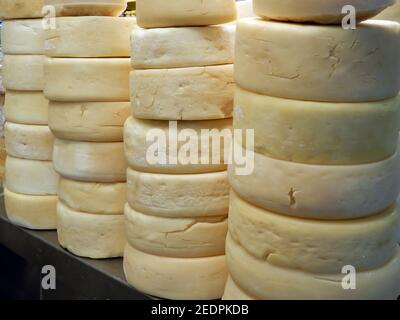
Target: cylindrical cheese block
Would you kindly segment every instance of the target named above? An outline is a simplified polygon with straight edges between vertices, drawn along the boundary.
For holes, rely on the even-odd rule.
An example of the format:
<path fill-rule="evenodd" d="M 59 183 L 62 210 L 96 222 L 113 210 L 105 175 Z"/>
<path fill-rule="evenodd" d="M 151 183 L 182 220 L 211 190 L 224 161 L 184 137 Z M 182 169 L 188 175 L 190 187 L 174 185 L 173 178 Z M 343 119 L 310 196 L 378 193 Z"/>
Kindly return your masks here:
<path fill-rule="evenodd" d="M 228 276 L 228 279 L 225 288 L 224 294 L 222 298 L 222 300 L 256 300 L 256 299 L 252 297 L 241 289 L 238 286 L 230 276 Z"/>
<path fill-rule="evenodd" d="M 46 5 L 52 5 L 55 9 L 56 14 L 58 17 L 67 16 L 118 16 L 122 14 L 125 10 L 127 6 L 127 0 L 44 0 Z"/>
<path fill-rule="evenodd" d="M 53 170 L 53 163 L 50 161 L 44 161 L 21 159 L 10 156 L 8 156 L 6 160 L 5 173 L 5 183 L 8 190 L 17 193 L 28 195 L 56 195 L 59 175 Z"/>
<path fill-rule="evenodd" d="M 156 174 L 139 172 L 128 168 L 127 175 L 128 201 L 131 207 L 137 211 L 156 216 L 171 218 L 185 218 L 208 217 L 225 215 L 228 213 L 229 199 L 229 185 L 226 171 L 212 173 L 190 174 Z"/>
<path fill-rule="evenodd" d="M 232 117 L 234 85 L 233 74 L 233 64 L 216 66 L 168 69 L 136 70 L 131 71 L 130 78 L 132 109 L 133 114 L 136 118 L 155 120 L 203 120 L 227 118 Z"/>
<path fill-rule="evenodd" d="M 343 102 L 376 101 L 396 96 L 400 88 L 400 46 L 398 41 L 400 34 L 400 25 L 394 22 L 386 21 L 369 21 L 360 23 L 355 30 L 345 30 L 340 26 L 325 26 L 276 22 L 252 18 L 240 20 L 237 25 L 237 32 L 235 60 L 235 78 L 238 85 L 244 89 L 266 95 L 300 100 Z M 295 53 L 289 48 L 295 48 Z"/>
<path fill-rule="evenodd" d="M 47 58 L 44 69 L 45 79 L 44 93 L 49 100 L 72 102 L 112 102 L 129 101 L 129 72 L 131 67 L 129 58 L 94 58 L 90 59 L 72 58 Z"/>
<path fill-rule="evenodd" d="M 54 167 L 57 172 L 64 177 L 74 180 L 92 182 L 122 182 L 126 181 L 126 171 L 127 165 L 124 153 L 124 147 L 122 142 L 102 143 L 80 142 L 71 141 L 67 140 L 55 139 L 53 159 L 54 163 Z"/>
<path fill-rule="evenodd" d="M 100 142 L 119 142 L 123 141 L 123 129 L 124 123 L 130 114 L 131 107 L 129 102 L 61 102 L 51 101 L 49 105 L 49 127 L 57 138 L 79 141 Z"/>
<path fill-rule="evenodd" d="M 76 211 L 91 213 L 95 214 L 118 215 L 123 214 L 126 201 L 126 183 L 101 183 L 85 182 L 60 178 L 58 193 L 59 199 L 72 209 Z"/>
<path fill-rule="evenodd" d="M 126 243 L 126 237 L 124 227 L 124 215 L 103 215 L 84 213 L 73 210 L 69 208 L 60 201 L 57 206 L 57 228 L 58 238 L 60 245 L 77 256 L 99 259 L 119 257 L 123 255 L 123 249 Z"/>
<path fill-rule="evenodd" d="M 381 20 L 390 20 L 398 22 L 400 22 L 400 1 L 398 0 L 396 0 L 396 3 L 392 6 L 386 9 L 374 18 L 374 19 Z"/>
<path fill-rule="evenodd" d="M 27 195 L 15 193 L 4 187 L 4 199 L 7 216 L 12 223 L 27 228 L 35 230 L 51 230 L 56 229 L 56 218 L 57 196 L 53 195 L 46 196 L 34 195 Z"/>
<path fill-rule="evenodd" d="M 63 17 L 57 18 L 56 29 L 47 29 L 45 33 L 45 51 L 47 56 L 52 57 L 79 57 L 83 58 L 87 57 L 91 58 L 102 57 L 130 57 L 130 37 L 131 31 L 136 23 L 136 18 L 108 17 Z"/>
<path fill-rule="evenodd" d="M 35 18 L 39 18 L 43 16 L 42 12 L 42 8 L 44 4 L 44 0 L 0 0 L 0 17 L 4 19 L 12 19 Z"/>
<path fill-rule="evenodd" d="M 179 174 L 212 172 L 223 171 L 227 168 L 224 153 L 230 154 L 230 149 L 226 137 L 231 137 L 231 119 L 204 121 L 168 121 L 141 120 L 131 117 L 125 122 L 124 135 L 125 151 L 130 167 L 138 171 L 154 173 Z"/>
<path fill-rule="evenodd" d="M 229 170 L 229 177 L 232 188 L 243 198 L 251 203 L 276 212 L 305 218 L 326 219 L 331 219 L 335 220 L 359 218 L 375 214 L 389 207 L 395 202 L 400 190 L 400 161 L 398 153 L 387 159 L 376 163 L 357 165 L 339 165 L 335 166 L 302 164 L 274 159 L 257 153 L 253 154 L 248 150 L 242 150 L 243 154 L 247 151 L 247 158 L 251 160 L 254 156 L 254 169 L 249 175 L 242 175 L 236 174 L 241 167 L 235 160 Z M 237 143 L 233 147 L 240 149 Z"/>
<path fill-rule="evenodd" d="M 126 245 L 124 255 L 124 271 L 128 282 L 137 289 L 145 293 L 161 298 L 179 300 L 210 300 L 219 299 L 222 297 L 227 276 L 227 272 L 225 256 L 221 256 L 201 258 L 174 258 L 151 255 L 142 252 L 128 245 Z"/>
<path fill-rule="evenodd" d="M 254 151 L 278 159 L 302 163 L 335 165 L 371 163 L 383 160 L 393 155 L 396 151 L 399 137 L 398 133 L 400 121 L 400 96 L 387 100 L 377 102 L 355 103 L 332 103 L 300 101 L 264 96 L 237 88 L 235 98 L 235 106 L 234 129 L 254 129 L 255 138 Z"/>

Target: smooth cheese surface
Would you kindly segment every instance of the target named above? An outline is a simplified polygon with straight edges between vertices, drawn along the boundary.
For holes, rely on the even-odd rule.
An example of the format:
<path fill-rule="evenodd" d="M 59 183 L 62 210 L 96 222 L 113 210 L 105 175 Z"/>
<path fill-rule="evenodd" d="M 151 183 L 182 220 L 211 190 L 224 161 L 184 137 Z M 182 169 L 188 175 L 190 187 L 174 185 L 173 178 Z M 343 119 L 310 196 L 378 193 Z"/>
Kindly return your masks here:
<path fill-rule="evenodd" d="M 252 297 L 245 292 L 240 288 L 238 286 L 230 276 L 228 276 L 228 279 L 225 287 L 224 294 L 222 298 L 222 300 L 256 300 L 256 299 Z"/>
<path fill-rule="evenodd" d="M 400 22 L 400 1 L 396 0 L 396 3 L 383 11 L 378 15 L 375 17 L 374 18 L 374 19 L 381 20 L 390 20 L 398 22 Z"/>
<path fill-rule="evenodd" d="M 389 21 L 369 21 L 360 23 L 355 30 L 345 30 L 340 26 L 324 26 L 276 22 L 252 18 L 238 20 L 235 59 L 235 79 L 238 85 L 244 89 L 266 95 L 291 99 L 314 101 L 349 102 L 378 101 L 396 96 L 400 88 L 400 62 L 398 58 L 400 54 L 400 47 L 398 42 L 400 27 L 397 23 Z M 296 54 L 292 54 L 291 48 L 296 48 Z"/>
<path fill-rule="evenodd" d="M 372 163 L 383 160 L 393 155 L 397 150 L 400 113 L 400 96 L 391 99 L 378 102 L 358 103 L 329 103 L 292 100 L 259 95 L 237 87 L 235 96 L 234 123 L 234 129 L 254 129 L 255 139 L 255 151 L 273 158 L 302 163 L 332 165 Z"/>
<path fill-rule="evenodd" d="M 225 65 L 201 67 L 166 69 L 140 70 L 133 70 L 130 74 L 130 84 L 132 107 L 132 111 L 134 116 L 141 119 L 164 120 L 203 120 L 227 118 L 232 117 L 234 84 L 233 75 L 233 64 Z"/>
<path fill-rule="evenodd" d="M 47 58 L 44 69 L 45 79 L 44 93 L 49 100 L 69 102 L 116 102 L 129 101 L 129 86 L 130 58 L 95 58 L 91 59 L 77 58 Z"/>
<path fill-rule="evenodd" d="M 35 18 L 39 18 L 43 16 L 42 12 L 42 8 L 44 4 L 44 0 L 0 0 L 0 16 L 4 19 L 16 19 Z"/>
<path fill-rule="evenodd" d="M 129 283 L 140 291 L 150 295 L 162 298 L 174 300 L 210 300 L 219 299 L 222 297 L 227 276 L 227 269 L 225 260 L 225 256 L 221 256 L 201 258 L 174 258 L 151 255 L 142 252 L 128 245 L 125 248 L 123 265 L 126 278 Z"/>
<path fill-rule="evenodd" d="M 215 26 L 198 27 L 162 28 L 149 29 L 137 28 L 133 29 L 131 38 L 132 48 L 132 64 L 135 69 L 170 68 L 194 67 L 227 64 L 232 64 L 234 56 L 234 48 L 235 26 L 228 24 Z"/>
<path fill-rule="evenodd" d="M 117 17 L 121 15 L 125 10 L 127 6 L 127 0 L 44 0 L 46 5 L 52 5 L 55 9 L 57 17 L 70 16 L 113 16 Z"/>
<path fill-rule="evenodd" d="M 141 172 L 128 168 L 127 177 L 128 201 L 131 207 L 137 211 L 151 215 L 169 218 L 189 218 L 219 216 L 228 214 L 229 198 L 229 185 L 226 171 L 212 173 L 190 174 L 158 174 Z"/>
<path fill-rule="evenodd" d="M 202 26 L 220 24 L 235 20 L 236 16 L 235 0 L 172 0 L 168 1 L 162 0 L 138 0 L 136 3 L 136 12 L 139 26 L 145 28 L 149 28 L 183 26 Z"/>
<path fill-rule="evenodd" d="M 61 102 L 51 101 L 49 105 L 49 127 L 57 138 L 78 141 L 101 142 L 121 142 L 123 139 L 123 127 L 125 120 L 130 116 L 131 107 L 129 102 Z"/>
<path fill-rule="evenodd" d="M 124 215 L 101 215 L 78 212 L 67 207 L 60 201 L 57 207 L 57 232 L 60 245 L 77 256 L 86 257 L 94 259 L 101 259 L 119 257 L 123 255 L 123 249 L 126 243 L 126 238 L 124 226 Z"/>

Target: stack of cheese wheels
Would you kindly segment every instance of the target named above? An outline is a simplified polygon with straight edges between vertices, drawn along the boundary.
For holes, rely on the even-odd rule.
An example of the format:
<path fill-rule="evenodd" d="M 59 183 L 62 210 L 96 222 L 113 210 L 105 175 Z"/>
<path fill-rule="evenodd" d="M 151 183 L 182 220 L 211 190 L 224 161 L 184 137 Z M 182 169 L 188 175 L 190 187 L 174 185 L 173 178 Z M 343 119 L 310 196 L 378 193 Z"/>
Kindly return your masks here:
<path fill-rule="evenodd" d="M 45 51 L 47 58 L 45 65 L 45 94 L 49 101 L 49 126 L 55 136 L 54 149 L 54 168 L 61 176 L 58 190 L 59 200 L 57 208 L 57 227 L 59 244 L 76 255 L 96 259 L 118 257 L 122 256 L 126 241 L 123 212 L 126 199 L 126 161 L 123 149 L 123 125 L 130 113 L 129 93 L 130 49 L 130 34 L 136 22 L 134 18 L 117 17 L 126 7 L 126 1 L 118 0 L 86 0 L 82 1 L 57 0 L 46 2 L 56 7 L 56 28 L 45 30 Z"/>
<path fill-rule="evenodd" d="M 4 177 L 4 169 L 6 154 L 5 150 L 4 137 L 4 122 L 5 124 L 4 110 L 5 90 L 2 83 L 2 70 L 3 56 L 2 51 L 0 46 L 0 185 L 2 185 Z M 0 44 L 1 42 L 1 34 L 0 36 Z"/>
<path fill-rule="evenodd" d="M 225 253 L 229 190 L 226 165 L 222 156 L 225 146 L 219 134 L 231 136 L 234 85 L 233 77 L 234 25 L 225 23 L 234 20 L 236 15 L 234 0 L 138 0 L 136 13 L 139 27 L 134 29 L 132 36 L 132 60 L 133 70 L 130 75 L 131 102 L 133 115 L 125 122 L 124 136 L 125 148 L 129 167 L 127 177 L 128 199 L 125 210 L 128 243 L 124 255 L 124 270 L 128 282 L 145 293 L 166 299 L 216 299 L 222 296 L 227 276 Z M 213 149 L 210 137 L 221 143 Z"/>
<path fill-rule="evenodd" d="M 233 146 L 254 160 L 254 169 L 249 175 L 239 175 L 240 164 L 234 163 L 228 170 L 232 188 L 226 253 L 230 276 L 223 299 L 396 299 L 400 294 L 399 208 L 396 202 L 400 188 L 400 160 L 397 148 L 400 110 L 400 74 L 399 45 L 400 25 L 390 21 L 361 20 L 378 12 L 393 1 L 354 1 L 359 22 L 354 30 L 348 30 L 337 24 L 327 24 L 340 21 L 342 5 L 347 1 L 337 0 L 268 0 L 254 0 L 254 8 L 257 15 L 271 19 L 251 18 L 239 20 L 237 27 L 235 65 L 235 78 L 237 86 L 235 96 L 234 129 L 254 129 L 255 138 L 254 145 L 236 140 Z M 293 21 L 306 22 L 299 25 Z"/>
<path fill-rule="evenodd" d="M 2 47 L 4 55 L 3 68 L 3 82 L 6 89 L 5 106 L 6 123 L 5 128 L 5 143 L 7 155 L 5 170 L 5 184 L 4 191 L 6 211 L 9 218 L 14 224 L 33 229 L 56 229 L 56 213 L 58 176 L 53 169 L 52 157 L 53 145 L 53 136 L 48 126 L 48 102 L 43 95 L 43 66 L 45 58 L 44 53 L 44 34 L 41 22 L 41 9 L 44 1 L 20 0 L 2 0 L 0 10 L 0 16 L 8 20 L 3 21 L 2 34 Z"/>

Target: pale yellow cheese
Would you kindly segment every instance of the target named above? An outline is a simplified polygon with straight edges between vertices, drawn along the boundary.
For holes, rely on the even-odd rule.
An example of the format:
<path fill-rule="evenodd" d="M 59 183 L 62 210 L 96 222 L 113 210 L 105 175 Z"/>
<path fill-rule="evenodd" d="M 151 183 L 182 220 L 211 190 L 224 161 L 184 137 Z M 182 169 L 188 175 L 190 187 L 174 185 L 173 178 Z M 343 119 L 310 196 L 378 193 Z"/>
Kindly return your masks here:
<path fill-rule="evenodd" d="M 398 22 L 400 22 L 400 1 L 398 0 L 396 0 L 396 3 L 383 11 L 381 13 L 375 17 L 374 18 L 374 19 L 381 20 L 390 20 Z"/>
<path fill-rule="evenodd" d="M 222 298 L 222 300 L 256 300 L 256 299 L 252 297 L 245 292 L 240 288 L 238 286 L 230 276 L 228 276 L 228 279 L 225 287 L 224 294 Z"/>
<path fill-rule="evenodd" d="M 225 256 L 221 256 L 202 258 L 174 258 L 151 255 L 142 252 L 128 245 L 126 245 L 124 255 L 124 271 L 128 282 L 138 290 L 157 297 L 176 300 L 211 300 L 218 299 L 222 297 L 227 276 L 227 272 Z"/>
<path fill-rule="evenodd" d="M 126 181 L 126 170 L 127 166 L 124 154 L 123 142 L 100 143 L 86 142 L 79 142 L 57 139 L 55 139 L 54 146 L 54 151 L 53 158 L 55 170 L 62 176 L 74 180 L 92 182 L 122 182 Z"/>
<path fill-rule="evenodd" d="M 383 160 L 393 155 L 397 150 L 400 113 L 400 96 L 387 100 L 377 102 L 357 103 L 335 103 L 313 102 L 284 99 L 260 95 L 242 89 L 237 87 L 235 96 L 234 123 L 234 129 L 254 129 L 255 139 L 254 151 L 277 159 L 312 164 L 328 164 L 333 165 L 369 163 Z"/>
<path fill-rule="evenodd" d="M 163 0 L 136 0 L 136 12 L 139 26 L 145 28 L 169 27 L 178 26 L 198 26 L 220 24 L 235 20 L 236 16 L 235 0 L 171 0 L 167 1 Z"/>
<path fill-rule="evenodd" d="M 125 10 L 127 6 L 127 0 L 44 0 L 46 5 L 52 5 L 55 9 L 56 14 L 58 17 L 67 16 L 118 16 L 122 14 Z"/>
<path fill-rule="evenodd" d="M 42 8 L 44 4 L 44 0 L 0 0 L 0 17 L 4 19 L 12 19 L 35 18 L 39 18 L 43 16 L 42 12 Z"/>
<path fill-rule="evenodd" d="M 12 223 L 27 228 L 37 230 L 51 230 L 56 229 L 56 216 L 57 196 L 34 196 L 15 193 L 4 187 L 4 199 L 7 216 Z"/>
<path fill-rule="evenodd" d="M 229 198 L 229 185 L 226 171 L 196 174 L 159 174 L 139 172 L 128 168 L 127 177 L 128 201 L 131 207 L 137 211 L 152 215 L 169 218 L 190 218 L 220 216 L 228 214 Z"/>
<path fill-rule="evenodd" d="M 252 18 L 239 20 L 237 26 L 235 61 L 235 78 L 238 85 L 244 89 L 266 95 L 299 100 L 343 102 L 376 101 L 396 96 L 400 88 L 400 48 L 398 41 L 400 34 L 400 25 L 390 21 L 369 21 L 360 23 L 355 30 L 345 30 L 340 26 L 325 26 L 276 22 Z"/>
<path fill-rule="evenodd" d="M 239 1 L 236 1 L 237 17 L 237 19 L 247 18 L 250 17 L 254 17 L 256 16 L 253 9 L 253 0 L 243 0 Z"/>
<path fill-rule="evenodd" d="M 129 82 L 130 58 L 94 58 L 90 59 L 78 58 L 47 58 L 44 69 L 45 77 L 44 93 L 49 100 L 73 102 L 110 102 L 129 101 Z"/>
<path fill-rule="evenodd" d="M 233 75 L 233 64 L 226 65 L 201 67 L 166 69 L 140 70 L 133 70 L 130 75 L 130 85 L 131 91 L 132 111 L 134 116 L 142 119 L 165 120 L 203 120 L 227 118 L 232 117 L 234 84 Z"/>
<path fill-rule="evenodd" d="M 126 238 L 124 226 L 124 215 L 101 215 L 78 212 L 69 208 L 60 201 L 57 207 L 57 227 L 58 239 L 61 246 L 76 255 L 95 259 L 99 259 L 119 257 L 123 255 L 123 249 L 126 243 Z"/>
<path fill-rule="evenodd" d="M 80 141 L 105 142 L 118 142 L 123 141 L 123 124 L 130 114 L 131 108 L 129 102 L 61 102 L 51 101 L 49 105 L 49 127 L 57 138 Z"/>

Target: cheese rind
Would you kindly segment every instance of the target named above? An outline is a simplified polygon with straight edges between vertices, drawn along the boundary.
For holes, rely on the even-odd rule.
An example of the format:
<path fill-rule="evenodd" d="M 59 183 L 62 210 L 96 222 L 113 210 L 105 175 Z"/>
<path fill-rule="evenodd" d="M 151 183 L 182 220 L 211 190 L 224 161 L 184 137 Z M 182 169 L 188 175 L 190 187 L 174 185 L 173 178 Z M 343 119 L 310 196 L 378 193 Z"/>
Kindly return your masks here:
<path fill-rule="evenodd" d="M 396 3 L 383 11 L 378 15 L 374 17 L 374 19 L 379 20 L 389 20 L 393 21 L 400 22 L 400 2 L 397 0 L 396 1 Z"/>
<path fill-rule="evenodd" d="M 139 290 L 147 294 L 166 299 L 183 300 L 210 300 L 219 299 L 223 296 L 224 287 L 227 277 L 227 272 L 225 256 L 221 256 L 202 258 L 174 258 L 151 255 L 142 252 L 128 245 L 125 248 L 123 265 L 126 278 L 129 283 Z"/>
<path fill-rule="evenodd" d="M 0 0 L 0 17 L 4 19 L 16 19 L 35 18 L 39 18 L 43 16 L 42 12 L 42 8 L 44 4 L 44 0 Z"/>
<path fill-rule="evenodd" d="M 233 75 L 233 65 L 221 65 L 215 66 L 167 69 L 139 70 L 131 70 L 130 79 L 132 110 L 134 116 L 141 119 L 164 120 L 205 120 L 227 118 L 232 118 L 234 84 Z"/>
<path fill-rule="evenodd" d="M 360 23 L 355 30 L 343 30 L 342 26 L 326 26 L 286 23 L 251 18 L 239 20 L 237 25 L 235 61 L 235 78 L 237 85 L 246 90 L 270 96 L 301 100 L 314 101 L 349 102 L 378 101 L 396 96 L 400 88 L 400 62 L 398 58 L 400 54 L 400 47 L 397 42 L 400 32 L 400 25 L 390 21 L 368 21 Z M 296 48 L 295 56 L 289 48 Z"/>
<path fill-rule="evenodd" d="M 117 17 L 121 15 L 125 10 L 127 6 L 127 0 L 45 0 L 45 4 L 54 6 L 57 17 L 70 16 L 113 16 Z"/>
<path fill-rule="evenodd" d="M 225 288 L 224 293 L 222 300 L 256 300 L 256 299 L 252 297 L 245 292 L 240 288 L 239 287 L 229 275 L 228 278 Z"/>

